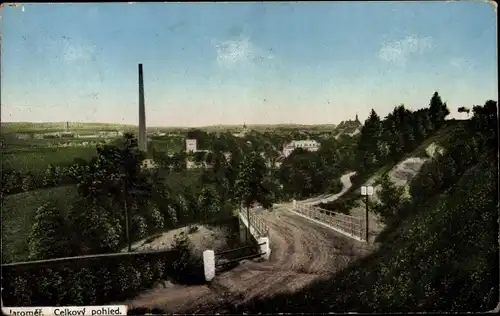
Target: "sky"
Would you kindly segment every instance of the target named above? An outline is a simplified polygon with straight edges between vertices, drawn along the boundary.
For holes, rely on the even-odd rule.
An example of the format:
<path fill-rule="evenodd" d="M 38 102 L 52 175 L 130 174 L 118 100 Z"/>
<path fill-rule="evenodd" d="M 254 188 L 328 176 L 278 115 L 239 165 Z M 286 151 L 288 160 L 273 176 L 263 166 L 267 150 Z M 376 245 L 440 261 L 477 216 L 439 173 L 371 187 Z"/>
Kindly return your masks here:
<path fill-rule="evenodd" d="M 335 124 L 359 114 L 360 120 L 365 120 L 372 108 L 383 118 L 397 105 L 402 104 L 411 109 L 426 108 L 433 93 L 437 90 L 457 118 L 457 107 L 483 104 L 488 99 L 498 100 L 498 75 L 495 10 L 485 2 L 462 1 L 458 2 L 377 2 L 158 3 L 28 4 L 16 7 L 5 6 L 1 12 L 1 121 L 64 122 L 100 122 L 138 124 L 138 64 L 143 63 L 147 126 L 201 126 L 223 124 Z"/>

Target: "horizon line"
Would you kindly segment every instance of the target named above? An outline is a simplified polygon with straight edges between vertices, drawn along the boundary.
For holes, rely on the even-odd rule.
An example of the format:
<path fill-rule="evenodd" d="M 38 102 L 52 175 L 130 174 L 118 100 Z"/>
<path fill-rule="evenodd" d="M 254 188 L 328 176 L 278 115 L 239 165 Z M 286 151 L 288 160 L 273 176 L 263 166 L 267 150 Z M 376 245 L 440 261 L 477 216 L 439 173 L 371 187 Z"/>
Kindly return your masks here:
<path fill-rule="evenodd" d="M 306 126 L 326 126 L 337 125 L 342 122 L 349 121 L 355 121 L 353 120 L 344 120 L 338 123 L 323 123 L 317 124 L 295 123 L 274 123 L 238 124 L 220 124 L 191 126 L 187 125 L 182 126 L 182 125 L 175 126 L 173 125 L 164 125 L 146 126 L 146 128 L 199 128 L 222 127 L 243 127 L 244 125 L 249 126 L 274 126 L 283 125 Z M 8 121 L 4 122 L 0 122 L 0 125 L 9 124 L 34 124 L 32 125 L 41 124 L 59 124 L 63 125 L 67 123 L 69 124 L 86 125 L 114 125 L 126 127 L 137 127 L 138 129 L 138 124 L 117 123 L 101 122 L 90 122 L 68 121 L 46 121 L 42 122 L 22 121 Z"/>

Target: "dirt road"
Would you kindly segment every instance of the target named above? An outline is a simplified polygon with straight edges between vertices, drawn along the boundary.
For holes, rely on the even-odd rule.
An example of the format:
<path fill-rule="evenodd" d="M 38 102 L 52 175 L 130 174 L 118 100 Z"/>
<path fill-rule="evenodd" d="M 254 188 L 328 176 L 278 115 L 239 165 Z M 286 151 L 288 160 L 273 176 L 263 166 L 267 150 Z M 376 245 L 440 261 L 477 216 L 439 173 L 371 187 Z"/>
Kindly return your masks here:
<path fill-rule="evenodd" d="M 350 179 L 356 172 L 350 172 L 346 174 L 345 174 L 340 177 L 340 180 L 343 186 L 343 187 L 341 191 L 335 194 L 325 194 L 312 198 L 301 201 L 303 204 L 316 205 L 322 203 L 326 203 L 334 201 L 337 199 L 350 189 L 352 185 L 352 183 Z"/>
<path fill-rule="evenodd" d="M 314 280 L 323 278 L 343 268 L 351 261 L 367 253 L 367 245 L 350 239 L 331 230 L 309 221 L 286 210 L 291 205 L 284 205 L 273 211 L 260 210 L 254 212 L 266 220 L 270 229 L 270 237 L 271 255 L 269 260 L 261 262 L 251 261 L 245 261 L 235 268 L 229 271 L 221 273 L 208 285 L 198 286 L 177 286 L 152 290 L 130 301 L 126 302 L 131 308 L 138 307 L 159 308 L 168 313 L 182 313 L 210 311 L 224 303 L 238 304 L 255 297 L 270 296 L 283 291 L 296 291 Z"/>

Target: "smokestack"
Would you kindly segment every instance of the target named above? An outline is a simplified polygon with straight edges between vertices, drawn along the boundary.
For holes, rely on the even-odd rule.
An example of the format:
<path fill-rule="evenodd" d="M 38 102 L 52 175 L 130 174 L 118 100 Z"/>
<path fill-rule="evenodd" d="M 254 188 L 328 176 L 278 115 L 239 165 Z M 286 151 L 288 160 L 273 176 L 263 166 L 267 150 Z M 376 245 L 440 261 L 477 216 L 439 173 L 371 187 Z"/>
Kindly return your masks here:
<path fill-rule="evenodd" d="M 146 133 L 145 110 L 145 103 L 144 90 L 143 75 L 143 71 L 142 64 L 139 64 L 139 121 L 139 134 L 138 141 L 139 149 L 145 152 L 147 151 L 147 141 Z"/>

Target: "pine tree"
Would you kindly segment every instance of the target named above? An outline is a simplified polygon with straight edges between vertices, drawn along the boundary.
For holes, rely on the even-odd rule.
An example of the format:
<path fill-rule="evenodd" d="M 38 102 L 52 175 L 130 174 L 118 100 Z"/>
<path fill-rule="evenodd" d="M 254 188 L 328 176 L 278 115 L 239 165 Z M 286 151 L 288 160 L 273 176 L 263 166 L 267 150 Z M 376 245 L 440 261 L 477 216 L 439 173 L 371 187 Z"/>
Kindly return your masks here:
<path fill-rule="evenodd" d="M 438 130 L 444 123 L 446 116 L 450 114 L 450 112 L 446 104 L 447 103 L 443 103 L 441 98 L 438 93 L 439 92 L 435 92 L 430 100 L 429 109 L 430 118 L 434 128 L 434 130 Z"/>
<path fill-rule="evenodd" d="M 380 142 L 382 141 L 383 133 L 382 123 L 377 113 L 372 109 L 368 118 L 361 129 L 359 143 L 358 141 L 357 159 L 358 161 L 365 171 L 369 171 L 380 163 L 379 158 L 379 152 Z"/>
<path fill-rule="evenodd" d="M 394 184 L 390 179 L 389 175 L 386 173 L 381 177 L 380 181 L 381 189 L 378 195 L 381 202 L 375 206 L 375 211 L 381 216 L 383 221 L 387 223 L 393 219 L 400 211 L 404 206 L 405 208 L 406 199 L 404 196 L 404 187 L 399 187 Z"/>

